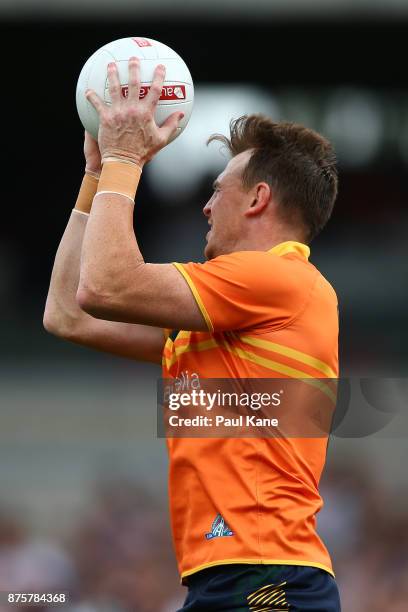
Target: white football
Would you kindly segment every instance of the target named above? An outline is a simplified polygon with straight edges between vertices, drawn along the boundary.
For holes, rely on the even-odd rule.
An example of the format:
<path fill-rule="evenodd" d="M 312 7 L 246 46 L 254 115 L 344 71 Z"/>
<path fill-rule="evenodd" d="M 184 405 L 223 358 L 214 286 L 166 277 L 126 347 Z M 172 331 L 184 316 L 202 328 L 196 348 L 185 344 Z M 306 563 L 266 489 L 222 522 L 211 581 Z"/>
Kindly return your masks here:
<path fill-rule="evenodd" d="M 146 96 L 149 90 L 152 80 L 155 67 L 159 64 L 163 64 L 166 68 L 165 81 L 155 115 L 156 124 L 161 125 L 174 111 L 182 111 L 184 116 L 179 125 L 175 138 L 183 131 L 189 120 L 193 108 L 194 90 L 192 78 L 187 66 L 181 57 L 173 50 L 164 44 L 148 38 L 135 37 L 116 40 L 105 45 L 98 50 L 87 60 L 82 69 L 78 80 L 76 92 L 76 103 L 79 116 L 84 127 L 94 138 L 98 138 L 99 120 L 98 115 L 91 103 L 86 100 L 85 93 L 86 89 L 93 89 L 106 103 L 110 103 L 107 76 L 107 67 L 110 62 L 115 61 L 117 65 L 123 94 L 126 98 L 128 87 L 128 62 L 130 57 L 135 56 L 140 57 L 141 83 L 140 99 Z"/>

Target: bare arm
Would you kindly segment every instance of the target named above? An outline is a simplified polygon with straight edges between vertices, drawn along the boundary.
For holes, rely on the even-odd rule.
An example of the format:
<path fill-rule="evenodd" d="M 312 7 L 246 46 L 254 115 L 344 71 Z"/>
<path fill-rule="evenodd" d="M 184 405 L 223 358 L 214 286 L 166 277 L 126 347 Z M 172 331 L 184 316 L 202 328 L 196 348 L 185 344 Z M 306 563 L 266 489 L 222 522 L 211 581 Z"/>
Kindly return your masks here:
<path fill-rule="evenodd" d="M 190 289 L 180 272 L 171 264 L 153 264 L 145 263 L 139 249 L 133 229 L 133 206 L 131 202 L 116 194 L 102 194 L 95 199 L 85 235 L 82 253 L 81 274 L 77 298 L 80 306 L 95 317 L 118 321 L 124 321 L 175 329 L 209 331 Z"/>
<path fill-rule="evenodd" d="M 112 168 L 120 173 L 131 172 L 132 177 L 166 144 L 174 133 L 181 118 L 179 113 L 173 113 L 159 128 L 154 121 L 154 112 L 161 93 L 165 75 L 163 66 L 157 66 L 151 88 L 144 100 L 139 100 L 140 80 L 140 67 L 138 58 L 131 58 L 129 65 L 129 91 L 127 99 L 123 98 L 116 65 L 112 63 L 108 68 L 109 89 L 113 105 L 107 106 L 94 92 L 88 91 L 88 98 L 100 115 L 99 145 L 104 163 L 101 182 L 101 193 L 95 198 L 85 235 L 82 253 L 80 281 L 77 297 L 79 305 L 90 314 L 98 318 L 177 329 L 207 331 L 207 325 L 186 281 L 177 269 L 171 264 L 146 264 L 139 249 L 133 227 L 133 200 L 120 190 L 123 184 L 116 177 L 111 190 L 108 178 Z M 113 159 L 116 166 L 109 166 Z"/>
<path fill-rule="evenodd" d="M 88 219 L 87 215 L 76 212 L 72 213 L 57 252 L 53 269 L 44 315 L 44 325 L 47 331 L 55 335 L 79 344 L 133 359 L 160 363 L 164 342 L 163 329 L 141 325 L 135 325 L 95 319 L 80 308 L 76 300 L 76 294 L 78 289 L 82 243 Z"/>

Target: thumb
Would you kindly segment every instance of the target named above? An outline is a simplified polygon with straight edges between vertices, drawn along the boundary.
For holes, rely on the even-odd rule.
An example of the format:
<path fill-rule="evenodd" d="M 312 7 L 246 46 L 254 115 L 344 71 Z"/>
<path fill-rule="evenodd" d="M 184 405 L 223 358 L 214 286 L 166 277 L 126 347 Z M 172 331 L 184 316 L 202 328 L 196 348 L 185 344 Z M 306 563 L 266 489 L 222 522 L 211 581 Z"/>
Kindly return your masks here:
<path fill-rule="evenodd" d="M 167 142 L 174 134 L 179 126 L 180 121 L 184 118 L 184 112 L 174 112 L 168 117 L 162 125 L 160 129 L 166 138 Z"/>

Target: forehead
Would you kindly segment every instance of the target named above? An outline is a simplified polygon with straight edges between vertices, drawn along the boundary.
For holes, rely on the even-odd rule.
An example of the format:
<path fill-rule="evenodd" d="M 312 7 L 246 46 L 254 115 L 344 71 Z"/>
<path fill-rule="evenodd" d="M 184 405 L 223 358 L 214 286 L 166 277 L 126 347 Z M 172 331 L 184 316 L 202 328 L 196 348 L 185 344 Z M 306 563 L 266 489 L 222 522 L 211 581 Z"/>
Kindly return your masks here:
<path fill-rule="evenodd" d="M 230 160 L 227 165 L 223 172 L 219 175 L 218 180 L 220 182 L 226 179 L 236 177 L 241 177 L 242 173 L 248 162 L 251 156 L 252 150 L 247 150 L 237 155 Z"/>

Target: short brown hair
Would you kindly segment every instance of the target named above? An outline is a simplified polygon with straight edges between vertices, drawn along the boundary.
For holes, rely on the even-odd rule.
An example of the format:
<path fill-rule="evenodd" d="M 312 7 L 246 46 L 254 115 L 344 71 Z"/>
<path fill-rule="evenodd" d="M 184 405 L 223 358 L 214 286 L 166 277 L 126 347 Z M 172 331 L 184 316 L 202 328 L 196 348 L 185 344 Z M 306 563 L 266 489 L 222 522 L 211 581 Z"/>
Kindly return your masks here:
<path fill-rule="evenodd" d="M 217 134 L 212 135 L 208 141 L 217 140 L 225 144 L 233 156 L 251 149 L 255 150 L 242 174 L 243 185 L 249 189 L 258 182 L 263 181 L 269 184 L 275 196 L 284 219 L 291 223 L 302 223 L 309 242 L 323 229 L 331 215 L 337 194 L 338 184 L 335 153 L 330 142 L 320 134 L 299 124 L 288 122 L 275 122 L 261 114 L 249 115 L 245 115 L 230 122 L 230 138 Z"/>

